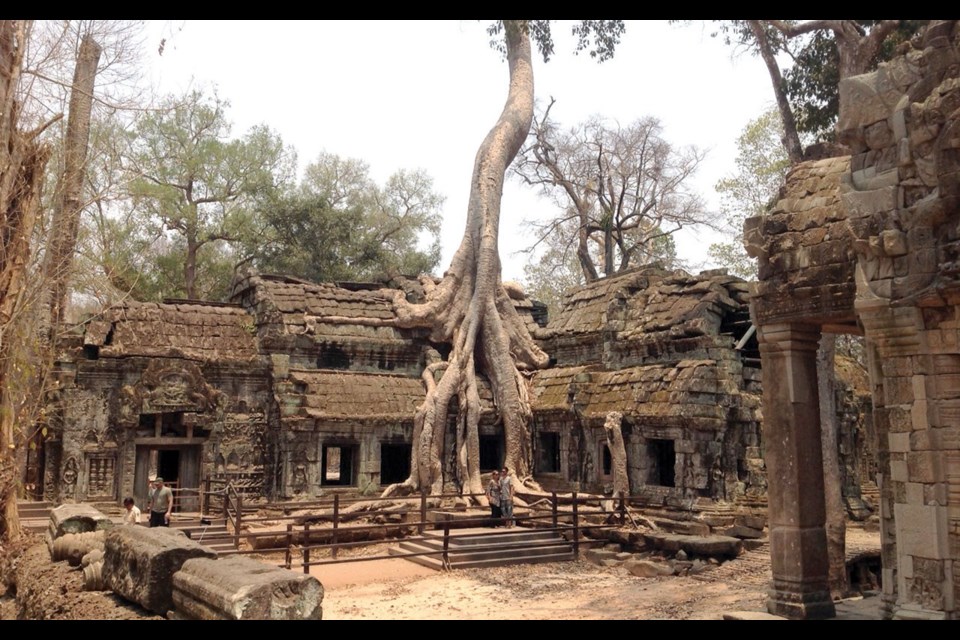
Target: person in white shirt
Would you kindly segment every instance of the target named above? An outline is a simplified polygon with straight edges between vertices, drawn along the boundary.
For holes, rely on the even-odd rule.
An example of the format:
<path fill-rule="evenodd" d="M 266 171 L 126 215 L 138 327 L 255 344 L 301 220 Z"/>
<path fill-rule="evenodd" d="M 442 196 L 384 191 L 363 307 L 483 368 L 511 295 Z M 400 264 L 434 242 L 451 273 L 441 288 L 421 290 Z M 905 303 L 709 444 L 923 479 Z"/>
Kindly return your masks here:
<path fill-rule="evenodd" d="M 141 511 L 135 504 L 133 497 L 128 497 L 124 499 L 123 504 L 126 510 L 123 517 L 123 525 L 134 524 L 141 524 Z"/>

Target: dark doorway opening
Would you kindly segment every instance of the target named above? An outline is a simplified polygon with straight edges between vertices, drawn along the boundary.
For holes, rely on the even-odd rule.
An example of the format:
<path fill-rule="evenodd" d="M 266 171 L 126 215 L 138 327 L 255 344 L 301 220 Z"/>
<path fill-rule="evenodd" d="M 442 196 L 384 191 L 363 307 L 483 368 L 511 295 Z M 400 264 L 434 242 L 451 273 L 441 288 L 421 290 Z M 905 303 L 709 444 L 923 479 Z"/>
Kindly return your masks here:
<path fill-rule="evenodd" d="M 675 466 L 676 460 L 674 440 L 653 440 L 648 441 L 648 451 L 650 456 L 651 468 L 649 480 L 650 484 L 668 487 L 675 487 Z"/>
<path fill-rule="evenodd" d="M 395 444 L 381 443 L 380 466 L 380 483 L 385 485 L 402 482 L 408 478 L 410 473 L 410 460 L 412 449 L 410 444 Z"/>
<path fill-rule="evenodd" d="M 539 433 L 539 445 L 537 463 L 537 470 L 541 473 L 560 473 L 560 434 L 551 432 Z"/>
<path fill-rule="evenodd" d="M 481 435 L 479 437 L 480 471 L 486 471 L 499 470 L 501 467 L 502 453 L 502 438 L 499 434 L 495 436 Z"/>

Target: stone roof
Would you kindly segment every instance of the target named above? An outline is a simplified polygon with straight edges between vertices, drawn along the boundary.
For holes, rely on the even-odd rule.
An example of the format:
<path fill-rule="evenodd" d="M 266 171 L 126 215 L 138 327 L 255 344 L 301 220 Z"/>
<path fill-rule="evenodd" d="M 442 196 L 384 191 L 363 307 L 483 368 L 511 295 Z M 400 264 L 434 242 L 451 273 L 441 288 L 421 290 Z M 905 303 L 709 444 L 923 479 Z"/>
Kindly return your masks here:
<path fill-rule="evenodd" d="M 418 378 L 383 374 L 305 370 L 290 370 L 290 379 L 305 386 L 302 395 L 301 414 L 314 418 L 358 420 L 373 419 L 388 419 L 402 421 L 412 421 L 417 407 L 423 402 L 425 395 L 424 383 Z"/>
<path fill-rule="evenodd" d="M 645 267 L 602 279 L 579 288 L 568 294 L 560 311 L 550 322 L 545 330 L 538 333 L 538 337 L 546 338 L 568 334 L 583 334 L 611 330 L 621 332 L 619 337 L 624 338 L 668 332 L 674 337 L 707 334 L 713 321 L 706 312 L 727 309 L 739 309 L 745 304 L 748 290 L 746 282 L 721 270 L 707 271 L 695 276 L 681 270 L 669 271 L 654 267 Z"/>
<path fill-rule="evenodd" d="M 332 283 L 315 284 L 304 281 L 293 281 L 289 279 L 261 276 L 255 278 L 259 296 L 262 301 L 268 301 L 279 314 L 279 318 L 270 318 L 281 322 L 285 333 L 289 335 L 306 334 L 328 334 L 340 336 L 356 335 L 371 338 L 397 339 L 401 336 L 395 328 L 382 326 L 374 327 L 365 321 L 392 321 L 395 317 L 390 298 L 380 290 L 351 290 Z"/>
<path fill-rule="evenodd" d="M 84 345 L 99 347 L 99 357 L 149 356 L 158 357 L 180 357 L 203 361 L 245 361 L 255 359 L 258 354 L 254 318 L 244 310 L 234 305 L 213 303 L 182 302 L 174 303 L 147 303 L 131 301 L 105 310 L 101 319 L 87 322 L 84 333 Z"/>
<path fill-rule="evenodd" d="M 616 371 L 592 370 L 586 367 L 569 367 L 538 372 L 534 380 L 531 400 L 535 411 L 572 410 L 574 404 L 579 405 L 585 419 L 601 423 L 609 411 L 619 411 L 636 423 L 663 424 L 700 423 L 719 427 L 726 423 L 729 409 L 736 403 L 749 409 L 757 409 L 760 399 L 749 394 L 741 394 L 736 381 L 727 376 L 717 362 L 710 360 L 683 360 L 675 365 L 661 364 L 639 366 Z"/>

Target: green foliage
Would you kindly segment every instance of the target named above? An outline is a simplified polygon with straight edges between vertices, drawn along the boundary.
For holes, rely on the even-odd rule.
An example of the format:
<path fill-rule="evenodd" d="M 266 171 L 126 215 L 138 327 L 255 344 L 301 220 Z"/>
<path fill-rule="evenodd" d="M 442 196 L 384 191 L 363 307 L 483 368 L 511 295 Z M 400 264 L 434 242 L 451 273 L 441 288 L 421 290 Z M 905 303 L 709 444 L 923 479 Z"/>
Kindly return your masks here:
<path fill-rule="evenodd" d="M 737 140 L 738 155 L 735 161 L 735 172 L 719 181 L 715 187 L 721 198 L 721 211 L 726 220 L 728 241 L 712 244 L 708 250 L 708 254 L 714 262 L 729 269 L 733 274 L 746 278 L 756 278 L 756 264 L 746 253 L 742 243 L 742 231 L 744 222 L 747 218 L 764 215 L 776 201 L 790 165 L 785 149 L 781 142 L 783 132 L 782 123 L 776 110 L 770 109 L 748 123 Z"/>
<path fill-rule="evenodd" d="M 797 122 L 798 131 L 820 141 L 834 141 L 834 129 L 839 113 L 839 97 L 840 61 L 834 35 L 826 31 L 817 31 L 810 34 L 793 46 L 793 66 L 783 72 L 786 90 Z M 889 60 L 895 53 L 897 45 L 912 38 L 926 21 L 903 20 L 898 28 L 884 40 L 881 50 L 869 63 L 869 68 L 874 70 L 880 62 Z M 878 21 L 868 20 L 857 20 L 865 33 Z"/>
<path fill-rule="evenodd" d="M 602 62 L 612 58 L 625 30 L 625 26 L 622 20 L 582 20 L 573 24 L 572 33 L 576 38 L 576 53 L 586 50 L 592 58 Z M 552 36 L 550 20 L 523 20 L 533 42 L 541 53 L 546 63 L 554 53 L 554 44 Z M 505 56 L 506 52 L 504 41 L 501 36 L 504 26 L 503 21 L 496 21 L 488 27 L 487 32 L 491 37 L 490 46 Z"/>
<path fill-rule="evenodd" d="M 308 166 L 300 188 L 275 199 L 261 212 L 266 226 L 265 242 L 250 249 L 260 270 L 289 274 L 317 282 L 345 280 L 375 280 L 392 272 L 413 275 L 432 272 L 439 264 L 442 196 L 434 192 L 432 179 L 422 170 L 396 172 L 380 187 L 369 176 L 369 166 L 360 160 L 343 158 L 323 152 L 316 161 Z M 428 244 L 421 248 L 423 238 Z"/>
<path fill-rule="evenodd" d="M 161 111 L 143 113 L 134 124 L 133 137 L 124 154 L 124 166 L 135 175 L 128 188 L 135 214 L 133 220 L 134 243 L 144 246 L 139 256 L 147 258 L 149 265 L 125 265 L 137 274 L 134 296 L 145 299 L 163 297 L 220 298 L 227 290 L 233 265 L 245 260 L 240 248 L 253 245 L 263 230 L 258 212 L 293 177 L 294 153 L 284 146 L 279 136 L 263 124 L 252 128 L 240 138 L 231 138 L 225 101 L 195 91 L 181 98 L 169 97 Z M 156 274 L 147 274 L 144 269 L 156 268 Z"/>

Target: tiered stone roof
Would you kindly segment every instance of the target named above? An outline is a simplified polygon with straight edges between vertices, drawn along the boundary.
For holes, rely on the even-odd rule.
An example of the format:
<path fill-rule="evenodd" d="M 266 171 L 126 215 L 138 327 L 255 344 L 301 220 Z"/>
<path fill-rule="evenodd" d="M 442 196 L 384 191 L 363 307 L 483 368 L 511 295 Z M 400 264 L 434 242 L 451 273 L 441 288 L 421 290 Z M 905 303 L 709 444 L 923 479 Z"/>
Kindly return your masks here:
<path fill-rule="evenodd" d="M 101 319 L 90 321 L 85 328 L 84 345 L 99 347 L 99 357 L 151 356 L 156 357 L 178 357 L 202 361 L 245 361 L 255 359 L 258 354 L 257 339 L 253 317 L 237 305 L 198 302 L 148 303 L 131 301 L 106 310 Z"/>

